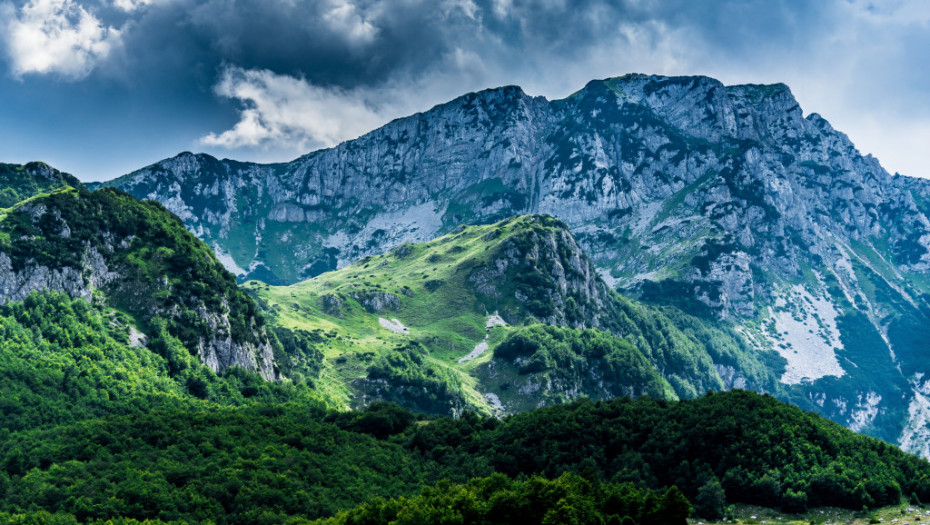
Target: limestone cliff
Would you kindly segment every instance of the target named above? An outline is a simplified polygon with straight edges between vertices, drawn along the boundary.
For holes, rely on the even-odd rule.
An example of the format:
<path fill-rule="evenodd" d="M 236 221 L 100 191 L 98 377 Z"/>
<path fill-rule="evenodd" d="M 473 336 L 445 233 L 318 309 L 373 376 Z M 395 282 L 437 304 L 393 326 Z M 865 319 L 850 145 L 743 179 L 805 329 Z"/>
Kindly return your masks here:
<path fill-rule="evenodd" d="M 281 164 L 263 165 L 227 161 L 185 153 L 109 183 L 137 196 L 159 200 L 216 250 L 223 262 L 237 275 L 288 284 L 413 241 L 425 241 L 464 224 L 493 222 L 517 214 L 544 213 L 563 221 L 609 285 L 650 302 L 673 306 L 735 327 L 756 349 L 777 351 L 786 362 L 781 377 L 787 399 L 865 432 L 905 444 L 930 441 L 930 420 L 922 406 L 930 307 L 930 186 L 926 181 L 891 175 L 815 112 L 805 115 L 785 84 L 726 86 L 712 78 L 631 75 L 592 82 L 567 99 L 551 101 L 508 87 L 469 94 L 425 112 L 392 122 L 358 139 Z"/>

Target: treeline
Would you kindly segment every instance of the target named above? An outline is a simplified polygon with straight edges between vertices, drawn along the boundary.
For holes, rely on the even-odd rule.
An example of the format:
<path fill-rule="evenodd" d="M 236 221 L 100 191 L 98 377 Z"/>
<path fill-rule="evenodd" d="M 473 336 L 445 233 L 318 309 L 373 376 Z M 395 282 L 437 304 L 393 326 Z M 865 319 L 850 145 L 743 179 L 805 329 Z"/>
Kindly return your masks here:
<path fill-rule="evenodd" d="M 810 506 L 833 505 L 856 509 L 895 504 L 903 497 L 930 501 L 930 464 L 883 442 L 856 434 L 819 417 L 753 393 L 737 391 L 678 402 L 627 398 L 597 403 L 585 401 L 527 412 L 501 421 L 468 413 L 457 419 L 424 419 L 394 405 L 377 404 L 362 412 L 327 412 L 321 404 L 254 404 L 239 408 L 158 410 L 145 414 L 86 421 L 55 428 L 3 434 L 0 447 L 0 514 L 56 513 L 84 521 L 117 517 L 226 523 L 272 523 L 329 517 L 343 510 L 333 523 L 373 523 L 433 516 L 450 508 L 468 523 L 495 523 L 514 512 L 547 523 L 547 516 L 592 516 L 590 523 L 655 523 L 655 515 L 682 517 L 689 500 L 700 517 L 722 517 L 727 505 L 739 501 L 800 512 Z M 538 502 L 537 515 L 522 507 L 522 498 Z"/>
<path fill-rule="evenodd" d="M 378 499 L 332 518 L 320 521 L 318 525 L 394 524 L 398 525 L 453 524 L 509 525 L 517 523 L 607 525 L 685 525 L 692 507 L 676 487 L 661 491 L 639 490 L 629 483 L 617 484 L 589 481 L 577 475 L 566 473 L 554 480 L 533 476 L 523 480 L 514 480 L 500 474 L 475 479 L 464 485 L 457 485 L 444 481 L 411 498 Z"/>
<path fill-rule="evenodd" d="M 810 506 L 832 505 L 855 509 L 897 504 L 902 496 L 930 502 L 930 463 L 886 443 L 854 433 L 830 421 L 782 403 L 773 398 L 744 391 L 731 391 L 678 402 L 642 398 L 634 400 L 627 398 L 595 403 L 584 401 L 514 415 L 498 425 L 481 418 L 443 419 L 409 429 L 404 437 L 405 445 L 446 466 L 476 461 L 506 475 L 539 474 L 552 478 L 571 471 L 588 478 L 631 483 L 648 488 L 676 486 L 691 500 L 697 502 L 704 517 L 720 516 L 726 503 L 743 502 L 798 512 Z"/>

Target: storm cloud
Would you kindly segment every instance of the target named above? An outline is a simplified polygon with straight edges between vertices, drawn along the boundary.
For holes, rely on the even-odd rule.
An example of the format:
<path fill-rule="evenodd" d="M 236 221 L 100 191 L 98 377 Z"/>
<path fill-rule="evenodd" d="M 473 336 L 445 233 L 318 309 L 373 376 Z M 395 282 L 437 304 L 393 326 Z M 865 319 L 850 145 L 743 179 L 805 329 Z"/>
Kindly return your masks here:
<path fill-rule="evenodd" d="M 922 1 L 768 1 L 436 0 L 206 0 L 30 0 L 0 3 L 6 31 L 3 46 L 8 77 L 0 84 L 0 95 L 12 95 L 19 105 L 1 109 L 3 122 L 35 134 L 34 140 L 20 134 L 0 151 L 10 161 L 22 150 L 42 152 L 42 134 L 70 133 L 70 141 L 89 141 L 62 158 L 75 167 L 63 166 L 86 178 L 109 177 L 188 148 L 246 160 L 283 160 L 360 135 L 384 123 L 473 90 L 516 83 L 532 94 L 562 98 L 594 79 L 634 72 L 665 74 L 705 74 L 729 83 L 787 82 L 807 112 L 817 111 L 850 136 L 863 152 L 875 153 L 889 170 L 930 177 L 930 160 L 920 152 L 930 140 L 930 65 L 924 50 L 930 48 L 930 8 Z M 48 96 L 56 97 L 56 106 L 75 112 L 52 130 L 34 120 Z M 120 150 L 119 161 L 101 167 L 100 150 Z M 101 129 L 82 134 L 74 128 L 88 123 Z"/>

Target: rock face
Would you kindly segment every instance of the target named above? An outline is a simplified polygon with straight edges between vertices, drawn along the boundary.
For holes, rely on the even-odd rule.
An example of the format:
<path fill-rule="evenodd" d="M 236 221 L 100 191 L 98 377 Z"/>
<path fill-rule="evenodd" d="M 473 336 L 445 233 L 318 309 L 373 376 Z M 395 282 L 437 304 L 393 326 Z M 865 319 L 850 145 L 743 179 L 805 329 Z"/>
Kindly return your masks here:
<path fill-rule="evenodd" d="M 629 76 L 592 82 L 565 100 L 550 101 L 507 87 L 467 95 L 418 115 L 395 121 L 356 140 L 282 164 L 258 165 L 184 153 L 109 183 L 136 196 L 158 200 L 184 220 L 187 227 L 224 255 L 227 266 L 245 277 L 287 284 L 411 241 L 424 241 L 464 223 L 489 223 L 516 214 L 545 213 L 565 222 L 607 283 L 648 301 L 672 305 L 734 327 L 759 349 L 775 350 L 783 357 L 785 398 L 888 441 L 917 443 L 930 424 L 917 389 L 927 371 L 925 338 L 930 321 L 930 186 L 925 181 L 889 175 L 873 157 L 860 155 L 848 138 L 815 113 L 806 116 L 784 84 L 728 86 L 708 77 Z"/>
<path fill-rule="evenodd" d="M 107 268 L 99 253 L 91 247 L 81 261 L 79 267 L 50 268 L 45 266 L 31 265 L 17 270 L 13 268 L 10 258 L 4 253 L 0 253 L 0 302 L 21 301 L 34 291 L 51 290 L 64 292 L 73 297 L 91 301 L 93 289 L 97 286 L 102 286 L 121 276 Z"/>
<path fill-rule="evenodd" d="M 350 293 L 349 296 L 356 300 L 366 308 L 369 312 L 374 313 L 387 309 L 396 311 L 399 307 L 400 303 L 396 295 L 388 293 L 378 293 L 371 292 L 367 293 Z"/>
<path fill-rule="evenodd" d="M 204 305 L 199 305 L 196 311 L 199 318 L 208 327 L 207 336 L 199 337 L 197 343 L 197 353 L 205 364 L 215 372 L 224 371 L 233 365 L 257 372 L 265 379 L 271 381 L 277 379 L 274 369 L 273 349 L 267 335 L 257 326 L 251 326 L 254 333 L 252 338 L 234 338 L 230 318 L 231 310 L 227 301 L 222 301 L 222 307 L 219 312 L 211 312 Z"/>
<path fill-rule="evenodd" d="M 216 373 L 235 365 L 257 372 L 270 381 L 275 379 L 271 342 L 259 318 L 249 310 L 250 301 L 204 245 L 181 227 L 178 221 L 159 205 L 141 203 L 130 196 L 107 189 L 92 193 L 81 190 L 65 190 L 29 201 L 12 209 L 0 222 L 0 302 L 20 301 L 34 291 L 55 290 L 89 301 L 103 301 L 132 315 L 146 328 L 151 328 L 157 317 L 167 322 L 167 328 Z"/>
<path fill-rule="evenodd" d="M 471 270 L 466 280 L 473 288 L 486 311 L 499 311 L 507 324 L 519 324 L 527 312 L 545 324 L 579 329 L 604 327 L 612 299 L 609 289 L 597 274 L 597 270 L 561 222 L 545 216 L 531 216 L 519 219 L 526 225 L 521 233 L 507 237 L 495 248 L 488 261 Z M 510 221 L 503 221 L 501 229 Z"/>
<path fill-rule="evenodd" d="M 848 139 L 816 114 L 805 117 L 786 86 L 726 86 L 705 77 L 674 78 L 630 76 L 591 83 L 569 99 L 551 102 L 526 96 L 518 87 L 507 87 L 465 96 L 422 114 L 399 120 L 356 140 L 310 154 L 288 164 L 262 165 L 217 160 L 205 155 L 183 154 L 108 183 L 138 197 L 159 200 L 199 236 L 228 252 L 241 273 L 289 283 L 410 241 L 423 242 L 462 223 L 490 222 L 521 213 L 546 213 L 567 222 L 600 267 L 611 272 L 621 285 L 634 285 L 656 269 L 679 270 L 713 241 L 733 247 L 720 262 L 712 257 L 690 280 L 749 282 L 745 265 L 732 256 L 789 273 L 797 272 L 797 255 L 809 253 L 830 257 L 832 236 L 855 239 L 888 234 L 898 248 L 929 228 L 907 185 L 887 175 L 874 158 L 860 156 Z M 906 267 L 918 270 L 927 264 L 927 251 L 910 245 Z M 753 299 L 750 285 L 748 291 L 725 302 L 737 311 Z"/>

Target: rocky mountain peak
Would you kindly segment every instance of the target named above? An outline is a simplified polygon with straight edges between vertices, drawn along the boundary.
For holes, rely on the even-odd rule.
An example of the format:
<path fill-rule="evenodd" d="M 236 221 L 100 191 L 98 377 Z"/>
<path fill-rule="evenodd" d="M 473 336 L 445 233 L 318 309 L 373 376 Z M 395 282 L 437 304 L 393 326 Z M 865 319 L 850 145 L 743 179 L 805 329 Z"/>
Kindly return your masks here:
<path fill-rule="evenodd" d="M 602 319 L 611 300 L 609 289 L 599 276 L 596 269 L 575 240 L 564 223 L 546 215 L 528 215 L 503 221 L 483 236 L 484 241 L 494 241 L 491 252 L 483 262 L 470 271 L 466 282 L 472 285 L 485 311 L 497 311 L 512 324 L 522 322 L 528 314 L 547 324 L 577 328 L 601 327 L 604 323 Z"/>
<path fill-rule="evenodd" d="M 815 112 L 807 116 L 784 84 L 727 86 L 712 78 L 630 75 L 593 81 L 567 99 L 550 101 L 510 86 L 469 94 L 410 117 L 396 120 L 357 139 L 282 164 L 260 165 L 186 155 L 139 170 L 111 183 L 136 196 L 160 201 L 215 250 L 223 264 L 241 279 L 256 278 L 274 284 L 293 283 L 408 243 L 426 242 L 466 224 L 491 224 L 515 215 L 546 214 L 562 221 L 608 287 L 737 327 L 752 345 L 778 352 L 788 363 L 781 380 L 809 394 L 830 393 L 813 409 L 895 440 L 904 430 L 894 418 L 922 400 L 918 377 L 920 348 L 907 334 L 926 332 L 930 263 L 930 183 L 888 174 L 873 157 L 862 155 L 849 140 Z M 865 355 L 884 355 L 885 382 L 880 385 L 858 380 Z M 569 279 L 572 263 L 553 256 L 546 275 L 565 270 L 565 289 L 587 287 L 590 281 Z M 930 442 L 930 430 L 908 429 L 907 443 Z M 574 325 L 551 295 L 556 324 Z M 539 236 L 540 245 L 569 246 L 554 234 Z M 881 407 L 860 404 L 879 397 Z M 861 350 L 860 341 L 870 341 L 870 351 Z M 512 263 L 530 260 L 521 252 Z"/>

